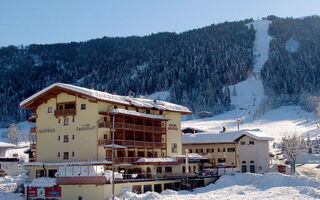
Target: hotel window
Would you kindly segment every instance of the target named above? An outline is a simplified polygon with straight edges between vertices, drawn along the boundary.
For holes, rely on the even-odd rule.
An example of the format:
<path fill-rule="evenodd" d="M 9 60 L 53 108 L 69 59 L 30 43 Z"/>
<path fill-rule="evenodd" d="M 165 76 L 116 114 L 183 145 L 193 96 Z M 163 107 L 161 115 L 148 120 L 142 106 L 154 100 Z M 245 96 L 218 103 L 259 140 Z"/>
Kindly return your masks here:
<path fill-rule="evenodd" d="M 235 148 L 228 148 L 228 152 L 235 152 Z"/>
<path fill-rule="evenodd" d="M 211 153 L 211 150 L 210 149 L 206 149 L 207 153 Z"/>
<path fill-rule="evenodd" d="M 218 152 L 220 152 L 220 148 L 218 148 Z"/>
<path fill-rule="evenodd" d="M 200 152 L 203 153 L 205 151 L 202 149 L 200 149 Z"/>
<path fill-rule="evenodd" d="M 36 170 L 36 178 L 44 177 L 44 170 Z"/>
<path fill-rule="evenodd" d="M 58 122 L 59 124 L 61 121 L 59 117 Z"/>
<path fill-rule="evenodd" d="M 159 110 L 159 115 L 162 115 L 163 113 L 163 111 L 161 110 Z"/>
<path fill-rule="evenodd" d="M 165 167 L 165 172 L 168 173 L 172 173 L 172 167 Z"/>
<path fill-rule="evenodd" d="M 72 120 L 73 123 L 75 121 L 75 117 L 73 117 Z"/>
<path fill-rule="evenodd" d="M 86 104 L 81 104 L 81 110 L 86 110 Z"/>
<path fill-rule="evenodd" d="M 224 158 L 218 158 L 218 163 L 225 163 L 226 161 L 226 159 Z"/>
<path fill-rule="evenodd" d="M 244 141 L 239 144 L 244 145 L 247 143 Z"/>
<path fill-rule="evenodd" d="M 250 161 L 250 163 L 254 163 L 254 161 Z"/>
<path fill-rule="evenodd" d="M 68 143 L 69 141 L 69 136 L 68 135 L 64 135 L 64 140 L 63 141 L 64 143 Z"/>
<path fill-rule="evenodd" d="M 68 118 L 64 118 L 64 125 L 68 125 L 69 123 L 69 122 Z"/>
<path fill-rule="evenodd" d="M 212 154 L 214 152 L 214 148 L 212 148 Z"/>
<path fill-rule="evenodd" d="M 115 104 L 114 109 L 117 109 L 117 106 Z"/>
<path fill-rule="evenodd" d="M 58 141 L 60 141 L 60 136 L 58 136 Z"/>
<path fill-rule="evenodd" d="M 185 173 L 185 168 L 186 170 L 185 166 L 182 166 L 182 172 Z"/>
<path fill-rule="evenodd" d="M 139 110 L 140 109 L 136 108 L 136 112 L 139 112 Z"/>
<path fill-rule="evenodd" d="M 242 164 L 245 164 L 246 162 L 247 161 L 242 161 Z"/>
<path fill-rule="evenodd" d="M 48 107 L 48 113 L 52 113 L 52 107 Z"/>
<path fill-rule="evenodd" d="M 254 145 L 254 141 L 249 141 L 249 145 Z"/>
<path fill-rule="evenodd" d="M 74 151 L 73 153 L 72 151 L 72 157 L 76 156 L 75 155 Z"/>
<path fill-rule="evenodd" d="M 196 153 L 198 153 L 198 149 L 196 149 Z"/>
<path fill-rule="evenodd" d="M 73 141 L 75 139 L 75 135 L 73 133 L 72 138 Z"/>
<path fill-rule="evenodd" d="M 192 153 L 192 149 L 189 149 L 189 153 Z"/>
<path fill-rule="evenodd" d="M 157 167 L 156 171 L 158 171 L 156 172 L 161 174 L 162 172 L 162 167 Z"/>
<path fill-rule="evenodd" d="M 64 152 L 63 158 L 64 160 L 69 159 L 69 152 Z"/>
<path fill-rule="evenodd" d="M 223 148 L 223 152 L 227 151 L 225 150 L 227 149 Z"/>
<path fill-rule="evenodd" d="M 57 157 L 60 157 L 60 152 L 58 152 L 57 155 Z"/>
<path fill-rule="evenodd" d="M 174 143 L 172 144 L 171 145 L 172 149 L 172 153 L 177 153 L 177 145 L 178 144 Z"/>
<path fill-rule="evenodd" d="M 146 109 L 146 113 L 149 114 L 150 114 L 150 109 Z"/>

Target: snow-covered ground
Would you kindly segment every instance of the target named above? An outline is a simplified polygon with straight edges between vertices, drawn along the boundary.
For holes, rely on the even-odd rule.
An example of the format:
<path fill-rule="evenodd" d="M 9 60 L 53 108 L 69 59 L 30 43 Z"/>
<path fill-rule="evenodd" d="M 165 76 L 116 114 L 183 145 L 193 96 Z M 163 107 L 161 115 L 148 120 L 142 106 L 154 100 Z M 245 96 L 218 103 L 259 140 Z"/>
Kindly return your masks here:
<path fill-rule="evenodd" d="M 252 199 L 277 199 L 281 200 L 304 199 L 316 199 L 320 198 L 320 183 L 315 180 L 299 175 L 289 176 L 277 173 L 268 173 L 263 175 L 259 174 L 251 174 L 247 173 L 245 174 L 237 173 L 234 175 L 227 175 L 223 176 L 214 184 L 201 188 L 196 188 L 193 192 L 185 191 L 175 191 L 167 190 L 159 194 L 154 192 L 150 192 L 139 195 L 129 192 L 124 193 L 119 199 L 144 200 L 151 200 L 155 199 L 160 200 L 164 199 L 168 200 L 173 199 L 175 200 L 180 199 L 186 200 L 227 199 L 243 199 L 247 200 Z"/>

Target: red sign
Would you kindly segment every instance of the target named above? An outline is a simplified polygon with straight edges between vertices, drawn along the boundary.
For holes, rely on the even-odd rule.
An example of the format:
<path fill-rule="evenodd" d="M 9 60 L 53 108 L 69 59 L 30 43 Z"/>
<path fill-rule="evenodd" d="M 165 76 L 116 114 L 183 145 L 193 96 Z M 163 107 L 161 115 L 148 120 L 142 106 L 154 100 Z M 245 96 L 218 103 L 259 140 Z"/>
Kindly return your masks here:
<path fill-rule="evenodd" d="M 55 186 L 51 187 L 45 187 L 45 197 L 61 197 L 61 187 L 59 186 Z"/>
<path fill-rule="evenodd" d="M 37 187 L 28 187 L 27 194 L 28 197 L 37 197 Z"/>

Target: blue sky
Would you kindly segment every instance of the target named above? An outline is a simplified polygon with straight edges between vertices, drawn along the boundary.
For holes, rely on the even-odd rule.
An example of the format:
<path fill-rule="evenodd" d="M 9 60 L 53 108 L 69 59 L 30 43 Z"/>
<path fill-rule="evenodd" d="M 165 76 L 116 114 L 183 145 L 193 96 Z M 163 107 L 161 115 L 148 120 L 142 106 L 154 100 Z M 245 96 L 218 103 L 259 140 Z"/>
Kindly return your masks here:
<path fill-rule="evenodd" d="M 110 1 L 104 0 L 1 0 L 0 5 L 0 46 L 15 45 L 27 45 L 33 43 L 51 43 L 77 41 L 82 41 L 107 36 L 121 36 L 138 35 L 140 36 L 165 31 L 176 32 L 180 32 L 226 21 L 234 21 L 249 18 L 257 19 L 271 14 L 284 17 L 290 16 L 299 17 L 317 14 L 320 15 L 320 0 L 235 0 L 120 0 Z"/>

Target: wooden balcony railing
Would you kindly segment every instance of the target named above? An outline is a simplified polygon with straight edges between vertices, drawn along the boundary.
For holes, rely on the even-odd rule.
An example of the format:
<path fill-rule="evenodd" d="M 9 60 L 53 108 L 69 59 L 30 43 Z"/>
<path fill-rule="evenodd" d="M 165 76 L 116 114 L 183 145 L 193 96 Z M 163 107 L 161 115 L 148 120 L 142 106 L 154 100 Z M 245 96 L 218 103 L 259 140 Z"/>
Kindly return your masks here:
<path fill-rule="evenodd" d="M 36 127 L 31 127 L 30 129 L 30 133 L 35 134 L 37 129 Z"/>
<path fill-rule="evenodd" d="M 56 178 L 57 184 L 62 185 L 73 185 L 90 184 L 101 185 L 105 183 L 105 177 L 103 176 L 79 176 L 77 177 L 58 177 Z"/>
<path fill-rule="evenodd" d="M 55 113 L 54 111 L 56 117 L 63 116 L 71 115 L 75 115 L 76 113 L 76 109 L 73 108 L 73 109 L 56 110 L 55 109 Z"/>
<path fill-rule="evenodd" d="M 29 157 L 29 162 L 36 162 L 36 158 L 34 157 Z"/>
<path fill-rule="evenodd" d="M 115 140 L 114 142 L 115 144 L 129 147 L 152 148 L 166 148 L 166 143 L 158 142 L 143 141 L 127 140 Z M 111 140 L 107 140 L 101 139 L 103 140 L 98 140 L 98 145 L 100 146 L 113 144 Z"/>
<path fill-rule="evenodd" d="M 139 157 L 116 157 L 115 159 L 114 157 L 114 162 L 119 163 L 131 163 L 136 161 L 140 159 Z M 112 158 L 106 158 L 107 161 L 112 161 Z"/>
<path fill-rule="evenodd" d="M 140 125 L 128 123 L 120 122 L 116 122 L 115 124 L 115 128 L 118 129 L 124 129 L 129 130 L 142 131 L 149 132 L 162 133 L 166 133 L 166 128 L 160 127 L 148 126 L 144 125 Z M 101 128 L 112 128 L 112 123 L 104 121 L 102 121 L 98 123 L 98 127 Z"/>

